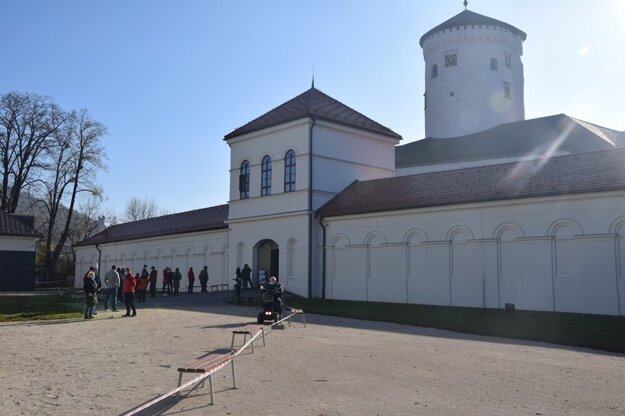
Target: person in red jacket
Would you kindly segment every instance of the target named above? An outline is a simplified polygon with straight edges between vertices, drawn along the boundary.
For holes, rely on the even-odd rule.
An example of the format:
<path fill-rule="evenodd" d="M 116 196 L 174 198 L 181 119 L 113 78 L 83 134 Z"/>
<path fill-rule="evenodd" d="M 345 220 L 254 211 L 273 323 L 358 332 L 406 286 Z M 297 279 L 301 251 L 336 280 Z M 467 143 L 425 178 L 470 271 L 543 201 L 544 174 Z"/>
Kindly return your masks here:
<path fill-rule="evenodd" d="M 167 294 L 171 295 L 171 281 L 170 271 L 169 267 L 167 267 L 163 269 L 162 282 L 163 285 L 162 290 L 162 295 L 164 296 Z M 167 293 L 166 291 L 167 288 Z"/>
<path fill-rule="evenodd" d="M 188 273 L 188 293 L 192 293 L 195 279 L 194 272 L 192 267 L 190 267 Z"/>
<path fill-rule="evenodd" d="M 123 317 L 131 316 L 132 317 L 136 316 L 136 311 L 134 303 L 134 296 L 136 285 L 137 284 L 136 279 L 132 274 L 128 267 L 126 270 L 126 277 L 124 281 L 123 289 L 123 293 L 127 311 Z M 129 313 L 132 308 L 132 315 Z"/>

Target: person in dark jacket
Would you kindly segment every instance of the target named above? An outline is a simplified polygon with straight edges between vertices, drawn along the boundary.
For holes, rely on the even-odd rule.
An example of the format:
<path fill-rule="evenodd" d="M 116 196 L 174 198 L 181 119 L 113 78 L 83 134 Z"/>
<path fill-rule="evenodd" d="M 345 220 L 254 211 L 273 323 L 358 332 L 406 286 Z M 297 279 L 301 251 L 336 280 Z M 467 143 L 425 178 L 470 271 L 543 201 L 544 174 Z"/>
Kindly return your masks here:
<path fill-rule="evenodd" d="M 97 285 L 95 281 L 95 276 L 94 272 L 90 270 L 84 277 L 84 282 L 83 289 L 85 293 L 85 306 L 84 319 L 90 319 L 94 318 L 93 314 L 93 310 L 95 303 L 95 298 L 97 291 Z"/>
<path fill-rule="evenodd" d="M 179 268 L 176 268 L 172 278 L 172 283 L 174 294 L 173 292 L 174 297 L 179 295 L 179 291 L 180 285 L 182 278 L 181 272 L 180 272 Z"/>
<path fill-rule="evenodd" d="M 246 263 L 241 271 L 241 276 L 243 284 L 243 285 L 246 289 L 249 282 L 249 284 L 250 288 L 254 288 L 253 287 L 251 279 L 251 268 Z"/>
<path fill-rule="evenodd" d="M 132 317 L 136 316 L 136 311 L 134 303 L 134 296 L 136 288 L 136 279 L 131 273 L 130 269 L 126 268 L 126 275 L 123 288 L 124 298 L 126 305 L 126 313 L 123 317 L 131 316 Z M 132 308 L 132 316 L 130 312 Z"/>
<path fill-rule="evenodd" d="M 201 286 L 201 292 L 206 293 L 207 293 L 207 285 L 209 278 L 207 270 L 207 266 L 204 266 L 203 270 L 200 272 L 199 277 L 200 282 Z"/>
<path fill-rule="evenodd" d="M 149 288 L 151 298 L 156 296 L 157 278 L 157 272 L 154 266 L 152 266 L 151 269 L 149 277 Z"/>

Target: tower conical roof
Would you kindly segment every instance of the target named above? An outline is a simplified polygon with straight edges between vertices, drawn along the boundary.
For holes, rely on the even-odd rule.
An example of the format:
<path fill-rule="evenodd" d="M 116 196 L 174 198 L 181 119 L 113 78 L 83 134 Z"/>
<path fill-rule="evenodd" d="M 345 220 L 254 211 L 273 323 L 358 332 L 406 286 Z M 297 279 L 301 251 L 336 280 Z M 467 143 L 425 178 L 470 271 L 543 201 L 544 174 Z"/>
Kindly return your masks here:
<path fill-rule="evenodd" d="M 468 26 L 497 26 L 507 29 L 520 36 L 521 36 L 524 41 L 528 35 L 519 29 L 507 23 L 467 10 L 465 10 L 456 15 L 425 33 L 420 39 L 420 45 L 423 46 L 424 41 L 430 36 L 440 31 L 457 27 Z"/>

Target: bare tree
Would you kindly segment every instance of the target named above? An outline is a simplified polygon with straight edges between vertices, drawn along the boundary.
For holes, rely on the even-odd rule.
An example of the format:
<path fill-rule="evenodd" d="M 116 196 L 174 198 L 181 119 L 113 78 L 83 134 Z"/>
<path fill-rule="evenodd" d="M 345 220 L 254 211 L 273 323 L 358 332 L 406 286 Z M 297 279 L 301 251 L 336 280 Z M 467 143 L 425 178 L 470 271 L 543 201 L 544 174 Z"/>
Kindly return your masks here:
<path fill-rule="evenodd" d="M 12 92 L 0 96 L 0 173 L 2 180 L 0 191 L 0 208 L 12 214 L 16 210 L 19 200 L 20 194 L 31 185 L 31 181 L 37 169 L 42 167 L 41 162 L 41 153 L 45 151 L 50 143 L 50 138 L 65 121 L 66 113 L 48 98 L 32 94 Z"/>
<path fill-rule="evenodd" d="M 48 170 L 49 174 L 45 181 L 41 181 L 44 191 L 42 200 L 48 212 L 48 217 L 45 248 L 45 264 L 46 278 L 54 275 L 58 260 L 62 253 L 69 238 L 72 227 L 74 212 L 78 195 L 84 193 L 91 195 L 97 198 L 101 196 L 101 189 L 94 183 L 95 173 L 98 169 L 103 169 L 104 151 L 99 140 L 106 134 L 106 128 L 100 123 L 92 119 L 86 110 L 71 112 L 62 127 L 58 129 L 54 135 L 54 140 L 47 152 Z M 62 206 L 67 214 L 59 221 L 59 213 Z"/>
<path fill-rule="evenodd" d="M 132 197 L 128 202 L 126 206 L 125 213 L 125 221 L 128 222 L 140 220 L 149 218 L 154 217 L 158 215 L 159 209 L 158 205 L 155 199 L 149 198 L 140 199 L 136 197 Z"/>

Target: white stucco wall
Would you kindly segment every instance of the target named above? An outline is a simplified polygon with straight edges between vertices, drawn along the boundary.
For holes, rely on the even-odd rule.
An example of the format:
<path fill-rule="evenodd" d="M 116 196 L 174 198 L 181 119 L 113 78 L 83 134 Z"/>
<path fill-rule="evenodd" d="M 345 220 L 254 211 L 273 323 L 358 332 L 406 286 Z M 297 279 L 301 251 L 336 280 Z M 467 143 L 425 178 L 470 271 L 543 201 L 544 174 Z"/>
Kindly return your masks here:
<path fill-rule="evenodd" d="M 101 255 L 101 276 L 114 265 L 118 266 L 129 267 L 133 273 L 140 272 L 144 264 L 148 264 L 148 270 L 154 265 L 158 272 L 158 288 L 162 286 L 162 270 L 166 267 L 179 268 L 183 276 L 181 287 L 186 288 L 188 283 L 187 272 L 189 267 L 193 267 L 197 285 L 199 272 L 204 266 L 208 266 L 209 284 L 232 283 L 228 278 L 227 263 L 228 234 L 227 230 L 219 230 L 142 239 L 100 245 Z M 88 247 L 75 247 L 76 261 L 75 287 L 82 287 L 82 278 L 90 266 L 97 267 L 99 253 L 93 245 Z"/>
<path fill-rule="evenodd" d="M 356 179 L 365 180 L 383 178 L 395 176 L 395 159 L 394 146 L 400 143 L 398 139 L 319 120 L 315 124 L 313 132 L 313 178 L 314 200 L 313 209 L 317 209 Z"/>
<path fill-rule="evenodd" d="M 266 217 L 259 220 L 246 220 L 234 221 L 230 223 L 229 245 L 230 249 L 228 270 L 232 279 L 235 275 L 236 268 L 248 264 L 252 269 L 252 278 L 255 283 L 258 268 L 254 254 L 254 247 L 261 241 L 266 239 L 273 240 L 279 247 L 279 277 L 286 290 L 304 296 L 308 296 L 308 215 L 303 213 Z"/>
<path fill-rule="evenodd" d="M 34 252 L 36 248 L 36 244 L 39 239 L 35 237 L 27 237 L 5 236 L 0 236 L 0 251 L 19 251 Z"/>
<path fill-rule="evenodd" d="M 436 33 L 426 38 L 423 44 L 423 54 L 425 62 L 425 92 L 427 96 L 427 106 L 425 110 L 425 137 L 443 138 L 460 136 L 484 130 L 508 122 L 519 121 L 525 119 L 524 106 L 524 82 L 522 56 L 522 38 L 508 29 L 491 26 L 467 26 Z M 457 66 L 445 66 L 445 58 L 446 54 L 457 54 Z M 504 82 L 510 86 L 510 98 L 504 97 Z M 438 76 L 433 78 L 431 73 L 433 64 L 438 66 Z M 511 57 L 511 68 L 505 67 L 505 55 Z M 491 57 L 497 60 L 497 70 L 491 70 Z"/>
<path fill-rule="evenodd" d="M 309 155 L 308 146 L 308 119 L 301 119 L 275 127 L 266 129 L 231 139 L 227 142 L 231 148 L 229 219 L 236 219 L 262 216 L 283 212 L 287 203 L 289 211 L 308 210 L 308 198 L 305 192 L 308 188 L 309 179 L 308 174 Z M 289 149 L 295 150 L 296 162 L 296 192 L 284 193 L 284 156 Z M 261 161 L 266 154 L 272 158 L 272 184 L 271 195 L 261 197 Z M 247 159 L 250 163 L 250 198 L 241 200 L 239 190 L 239 177 L 241 163 Z"/>
<path fill-rule="evenodd" d="M 327 218 L 326 261 L 326 294 L 328 298 L 475 307 L 503 308 L 506 303 L 514 303 L 517 309 L 616 315 L 625 313 L 625 216 L 622 208 L 625 204 L 625 192 L 532 199 L 381 213 L 373 215 Z"/>

